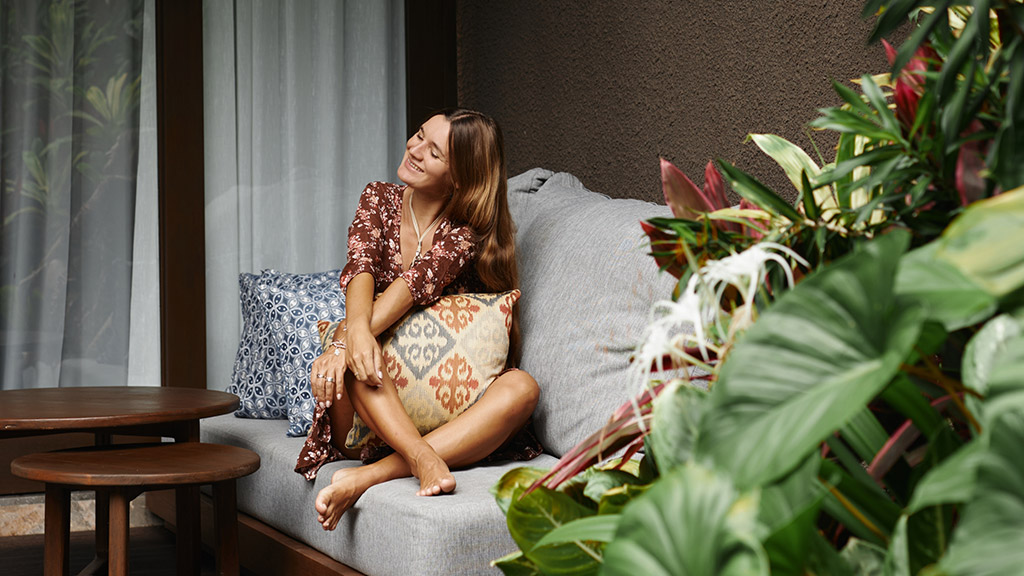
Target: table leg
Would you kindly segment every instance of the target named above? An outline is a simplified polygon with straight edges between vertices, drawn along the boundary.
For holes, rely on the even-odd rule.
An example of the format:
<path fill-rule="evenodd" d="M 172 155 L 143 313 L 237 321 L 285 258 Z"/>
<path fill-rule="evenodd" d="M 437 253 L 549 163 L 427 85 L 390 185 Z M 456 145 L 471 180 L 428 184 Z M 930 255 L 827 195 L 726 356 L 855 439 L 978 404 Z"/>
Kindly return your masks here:
<path fill-rule="evenodd" d="M 70 503 L 70 490 L 62 486 L 46 483 L 45 494 L 44 515 L 45 519 L 44 554 L 44 575 L 49 576 L 67 576 L 69 572 L 69 559 Z"/>
<path fill-rule="evenodd" d="M 112 490 L 109 501 L 109 539 L 110 551 L 108 559 L 108 573 L 112 576 L 127 576 L 129 567 L 128 554 L 130 525 L 129 524 L 129 509 L 132 496 L 127 489 L 119 487 Z"/>
<path fill-rule="evenodd" d="M 201 563 L 201 541 L 200 508 L 199 502 L 200 496 L 199 486 L 182 486 L 176 489 L 176 513 L 177 535 L 176 539 L 178 560 L 177 569 L 179 576 L 192 576 L 200 573 Z"/>
<path fill-rule="evenodd" d="M 95 557 L 89 566 L 90 573 L 102 573 L 106 568 L 108 556 L 109 516 L 110 505 L 109 494 L 106 490 L 96 490 L 95 495 L 95 508 L 94 512 L 95 522 Z M 95 446 L 108 446 L 112 444 L 112 434 L 98 431 L 95 435 Z"/>
<path fill-rule="evenodd" d="M 216 536 L 216 551 L 217 573 L 221 576 L 239 576 L 238 529 L 236 498 L 236 483 L 235 478 L 213 484 L 213 494 L 215 511 L 214 524 Z"/>

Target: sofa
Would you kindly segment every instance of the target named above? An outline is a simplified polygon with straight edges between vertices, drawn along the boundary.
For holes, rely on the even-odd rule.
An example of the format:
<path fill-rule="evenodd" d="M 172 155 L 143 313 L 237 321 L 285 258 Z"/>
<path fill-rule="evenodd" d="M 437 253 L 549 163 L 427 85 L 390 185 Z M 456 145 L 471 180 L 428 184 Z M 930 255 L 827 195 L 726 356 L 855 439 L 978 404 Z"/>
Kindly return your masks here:
<path fill-rule="evenodd" d="M 228 414 L 201 422 L 201 440 L 244 447 L 259 452 L 263 466 L 254 474 L 237 482 L 238 509 L 247 523 L 258 526 L 261 533 L 278 535 L 292 547 L 301 547 L 306 555 L 330 557 L 326 565 L 349 567 L 337 572 L 385 576 L 473 574 L 500 574 L 489 562 L 517 550 L 490 489 L 504 473 L 519 466 L 552 467 L 560 456 L 604 423 L 613 411 L 638 390 L 629 377 L 629 359 L 647 323 L 652 302 L 669 297 L 676 279 L 661 273 L 651 257 L 639 220 L 672 216 L 666 207 L 635 200 L 613 199 L 586 189 L 573 175 L 536 168 L 509 180 L 509 204 L 516 222 L 522 296 L 520 302 L 522 345 L 521 367 L 534 375 L 542 390 L 532 423 L 546 453 L 531 461 L 490 464 L 454 471 L 458 487 L 453 495 L 417 498 L 418 481 L 412 477 L 372 487 L 341 520 L 335 532 L 324 532 L 316 521 L 314 499 L 338 468 L 360 465 L 350 460 L 325 465 L 314 482 L 308 482 L 292 470 L 304 438 L 286 435 L 295 419 L 240 418 Z M 260 550 L 242 553 L 242 565 L 254 573 L 275 573 L 267 565 L 265 544 Z M 306 351 L 315 354 L 316 343 Z"/>

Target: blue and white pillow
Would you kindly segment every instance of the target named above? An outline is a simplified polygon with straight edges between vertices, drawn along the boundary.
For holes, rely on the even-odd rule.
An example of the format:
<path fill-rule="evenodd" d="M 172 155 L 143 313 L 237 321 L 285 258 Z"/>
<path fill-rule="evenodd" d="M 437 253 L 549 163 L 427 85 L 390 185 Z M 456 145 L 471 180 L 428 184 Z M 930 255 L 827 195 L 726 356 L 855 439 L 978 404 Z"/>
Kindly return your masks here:
<path fill-rule="evenodd" d="M 234 365 L 232 379 L 226 390 L 240 397 L 241 404 L 235 415 L 239 417 L 267 419 L 282 419 L 287 417 L 287 397 L 283 382 L 283 376 L 277 356 L 277 348 L 268 326 L 267 317 L 260 305 L 259 291 L 262 275 L 244 273 L 239 275 L 239 285 L 242 322 L 242 331 Z"/>
<path fill-rule="evenodd" d="M 307 274 L 289 274 L 266 269 L 257 277 L 250 274 L 240 274 L 240 290 L 242 302 L 243 330 L 232 383 L 228 390 L 242 398 L 242 406 L 236 416 L 255 418 L 289 418 L 288 436 L 305 436 L 311 424 L 314 404 L 309 383 L 309 374 L 312 362 L 321 353 L 317 326 L 319 320 L 337 321 L 345 317 L 344 298 L 338 283 L 341 270 Z"/>
<path fill-rule="evenodd" d="M 268 327 L 275 343 L 287 400 L 288 436 L 305 436 L 311 426 L 315 402 L 311 392 L 309 379 L 312 362 L 321 354 L 321 346 L 317 326 L 319 320 L 337 321 L 345 318 L 345 301 L 339 285 L 341 269 L 326 272 L 310 274 L 278 274 L 279 282 L 260 293 L 261 303 L 269 321 Z"/>

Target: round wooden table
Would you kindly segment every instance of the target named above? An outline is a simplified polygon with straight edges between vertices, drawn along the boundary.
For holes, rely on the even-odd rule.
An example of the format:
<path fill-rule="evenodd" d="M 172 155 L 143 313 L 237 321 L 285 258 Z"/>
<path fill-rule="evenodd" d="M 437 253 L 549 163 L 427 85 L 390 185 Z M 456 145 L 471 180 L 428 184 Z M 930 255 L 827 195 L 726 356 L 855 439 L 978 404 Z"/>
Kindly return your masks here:
<path fill-rule="evenodd" d="M 225 392 L 190 388 L 137 386 L 115 387 L 42 388 L 0 391 L 0 438 L 71 432 L 90 432 L 95 434 L 97 446 L 109 445 L 113 434 L 170 437 L 179 442 L 199 442 L 199 419 L 231 412 L 240 406 L 239 397 Z M 199 490 L 196 485 L 176 489 L 178 573 L 183 574 L 197 574 L 200 566 L 200 541 Z M 100 491 L 96 498 L 96 542 L 97 558 L 84 572 L 94 571 L 105 572 L 108 554 L 109 502 L 105 492 Z M 52 542 L 51 548 L 66 553 L 69 542 Z M 48 544 L 52 535 L 46 534 Z"/>
<path fill-rule="evenodd" d="M 109 495 L 109 542 L 108 575 L 123 576 L 128 575 L 129 504 L 138 494 L 150 490 L 213 484 L 214 515 L 217 573 L 226 576 L 238 576 L 239 570 L 236 496 L 235 480 L 259 469 L 260 459 L 256 453 L 241 447 L 195 442 L 177 442 L 154 444 L 105 446 L 25 455 L 15 459 L 11 466 L 13 474 L 46 483 L 46 542 L 68 540 L 71 489 L 92 489 Z M 63 576 L 70 572 L 65 551 L 46 550 L 45 576 Z"/>

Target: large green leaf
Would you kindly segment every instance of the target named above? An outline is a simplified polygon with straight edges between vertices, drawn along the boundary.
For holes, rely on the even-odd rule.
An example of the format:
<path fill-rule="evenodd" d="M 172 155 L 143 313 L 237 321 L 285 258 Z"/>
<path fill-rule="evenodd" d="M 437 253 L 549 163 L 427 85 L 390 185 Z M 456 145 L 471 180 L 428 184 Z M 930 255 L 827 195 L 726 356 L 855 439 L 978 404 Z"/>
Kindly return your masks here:
<path fill-rule="evenodd" d="M 940 323 L 949 331 L 972 325 L 988 317 L 995 311 L 997 304 L 996 298 L 980 287 L 951 264 L 935 256 L 939 244 L 931 243 L 908 253 L 901 259 L 896 281 L 896 293 L 913 298 L 924 305 L 928 319 Z"/>
<path fill-rule="evenodd" d="M 1024 287 L 1024 186 L 992 198 L 973 203 L 948 227 L 937 242 L 934 256 L 953 265 L 967 278 L 998 299 Z"/>
<path fill-rule="evenodd" d="M 692 386 L 680 380 L 672 384 L 662 392 L 654 402 L 651 434 L 648 438 L 652 453 L 659 470 L 666 473 L 691 460 L 699 431 L 699 422 L 708 405 L 706 391 Z"/>
<path fill-rule="evenodd" d="M 952 575 L 1019 575 L 1024 564 L 1024 479 L 1024 402 L 1016 402 L 1015 409 L 1004 411 L 990 423 L 990 440 L 988 449 L 978 469 L 976 498 L 966 505 L 948 552 L 939 565 L 946 573 Z"/>
<path fill-rule="evenodd" d="M 624 512 L 615 538 L 606 548 L 602 574 L 610 576 L 700 576 L 712 574 L 722 576 L 767 576 L 769 568 L 766 556 L 755 536 L 758 505 L 755 498 L 741 495 L 727 478 L 694 465 L 686 465 L 661 478 L 647 493 L 630 504 Z"/>
<path fill-rule="evenodd" d="M 712 405 L 702 421 L 697 454 L 713 458 L 716 466 L 729 471 L 740 490 L 767 483 L 791 470 L 833 432 L 844 425 L 890 382 L 916 343 L 924 320 L 919 307 L 897 305 L 893 287 L 898 259 L 909 242 L 908 234 L 893 232 L 865 245 L 863 249 L 806 278 L 769 308 L 736 345 L 721 369 L 717 383 L 711 394 Z"/>
<path fill-rule="evenodd" d="M 990 384 L 996 364 L 996 359 L 1004 354 L 1010 343 L 1024 334 L 1024 325 L 1016 318 L 1010 315 L 1001 315 L 987 322 L 983 328 L 971 338 L 965 350 L 962 363 L 962 378 L 964 385 L 983 395 L 988 395 L 991 388 Z M 982 415 L 984 408 L 983 402 L 970 396 L 967 400 L 968 407 Z"/>
<path fill-rule="evenodd" d="M 815 454 L 781 482 L 763 489 L 761 493 L 759 519 L 768 530 L 768 534 L 763 540 L 769 559 L 773 576 L 803 576 L 816 551 L 812 540 L 817 533 L 817 523 L 823 489 L 817 477 L 820 458 Z"/>
<path fill-rule="evenodd" d="M 592 543 L 578 541 L 566 544 L 539 547 L 535 546 L 544 536 L 556 528 L 580 518 L 593 515 L 593 511 L 579 504 L 567 494 L 540 487 L 527 494 L 522 494 L 523 489 L 517 489 L 507 513 L 507 523 L 510 534 L 525 555 L 545 574 L 558 575 L 596 574 L 600 564 L 600 549 Z"/>
<path fill-rule="evenodd" d="M 572 543 L 576 541 L 588 541 L 609 542 L 613 538 L 621 518 L 618 514 L 606 515 L 587 516 L 567 523 L 549 532 L 536 544 L 535 548 L 551 545 Z"/>

